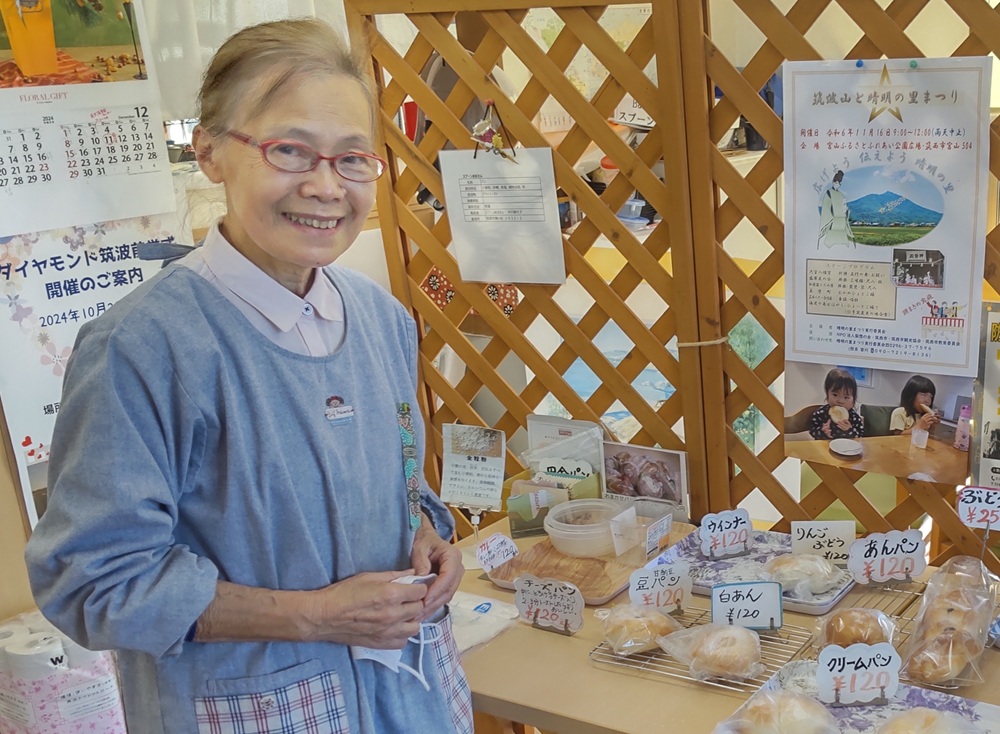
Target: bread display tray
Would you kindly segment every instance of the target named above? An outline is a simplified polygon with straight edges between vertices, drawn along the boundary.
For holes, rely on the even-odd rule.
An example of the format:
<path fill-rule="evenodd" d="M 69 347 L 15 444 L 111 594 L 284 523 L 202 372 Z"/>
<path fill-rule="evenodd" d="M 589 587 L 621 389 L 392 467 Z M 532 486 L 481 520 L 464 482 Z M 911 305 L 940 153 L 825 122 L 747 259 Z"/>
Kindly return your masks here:
<path fill-rule="evenodd" d="M 875 734 L 886 720 L 898 714 L 916 707 L 923 707 L 952 713 L 972 722 L 981 729 L 982 734 L 1000 734 L 1000 707 L 964 698 L 940 691 L 912 686 L 901 683 L 894 697 L 884 706 L 869 706 L 827 707 L 838 723 L 841 734 Z M 788 663 L 776 673 L 747 701 L 746 706 L 764 691 L 789 690 L 815 697 L 815 661 L 798 660 Z M 739 710 L 731 718 L 739 718 Z"/>
<path fill-rule="evenodd" d="M 683 561 L 690 564 L 693 587 L 693 593 L 710 596 L 713 585 L 732 582 L 765 580 L 763 565 L 772 558 L 791 553 L 791 538 L 790 534 L 767 531 L 754 531 L 755 542 L 748 555 L 711 560 L 703 556 L 700 550 L 700 533 L 695 531 L 647 563 L 646 568 Z M 787 610 L 812 615 L 827 614 L 855 584 L 847 570 L 841 569 L 841 583 L 832 589 L 817 595 L 811 600 L 796 599 L 785 595 L 782 606 Z"/>

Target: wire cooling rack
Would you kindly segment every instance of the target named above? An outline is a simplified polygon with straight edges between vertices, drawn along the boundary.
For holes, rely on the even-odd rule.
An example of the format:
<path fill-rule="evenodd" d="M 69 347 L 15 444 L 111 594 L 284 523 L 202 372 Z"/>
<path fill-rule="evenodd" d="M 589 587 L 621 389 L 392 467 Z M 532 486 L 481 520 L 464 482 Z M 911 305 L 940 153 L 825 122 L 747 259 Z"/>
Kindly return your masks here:
<path fill-rule="evenodd" d="M 760 675 L 743 681 L 735 681 L 713 678 L 697 682 L 749 696 L 755 691 L 785 664 L 793 659 L 808 646 L 812 635 L 810 630 L 794 625 L 785 624 L 776 632 L 760 631 L 761 661 L 766 668 Z M 606 642 L 602 642 L 590 652 L 590 659 L 599 665 L 612 667 L 623 672 L 638 674 L 646 673 L 670 679 L 694 681 L 688 666 L 677 661 L 662 651 L 634 654 L 626 657 L 618 656 Z M 676 617 L 686 628 L 711 622 L 710 610 L 689 609 Z"/>

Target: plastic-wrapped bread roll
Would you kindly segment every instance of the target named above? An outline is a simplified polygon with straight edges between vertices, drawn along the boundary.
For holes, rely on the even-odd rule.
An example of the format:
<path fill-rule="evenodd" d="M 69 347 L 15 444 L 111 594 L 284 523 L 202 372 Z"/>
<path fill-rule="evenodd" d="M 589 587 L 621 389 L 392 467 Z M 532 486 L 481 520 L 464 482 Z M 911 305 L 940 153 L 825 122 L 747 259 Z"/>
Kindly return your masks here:
<path fill-rule="evenodd" d="M 970 636 L 962 632 L 952 630 L 941 634 L 920 643 L 912 650 L 904 667 L 905 674 L 910 680 L 933 685 L 939 685 L 956 681 L 964 675 L 968 665 L 982 653 L 983 646 Z"/>
<path fill-rule="evenodd" d="M 855 643 L 875 644 L 879 642 L 892 642 L 895 626 L 894 622 L 884 613 L 876 609 L 864 608 L 848 608 L 832 612 L 821 624 L 821 640 L 823 644 L 835 644 L 845 648 Z"/>
<path fill-rule="evenodd" d="M 674 618 L 664 614 L 654 608 L 624 604 L 612 608 L 604 622 L 604 637 L 616 654 L 626 656 L 637 653 L 658 649 L 657 638 L 683 629 L 683 625 Z"/>
<path fill-rule="evenodd" d="M 734 680 L 744 680 L 760 674 L 764 668 L 760 661 L 761 655 L 759 638 L 756 632 L 740 627 L 712 623 L 689 628 L 658 639 L 662 649 L 680 662 L 688 664 L 692 677 L 700 680 L 713 677 Z"/>
<path fill-rule="evenodd" d="M 781 583 L 784 592 L 795 598 L 809 600 L 816 594 L 820 594 L 837 586 L 842 582 L 844 575 L 832 562 L 820 556 L 808 554 L 782 554 L 771 559 L 763 565 L 765 572 L 772 578 Z"/>
<path fill-rule="evenodd" d="M 840 731 L 836 721 L 825 706 L 812 697 L 790 691 L 779 690 L 761 692 L 756 695 L 729 720 L 720 724 L 712 734 L 836 734 Z"/>
<path fill-rule="evenodd" d="M 953 713 L 938 711 L 923 707 L 918 707 L 899 714 L 887 720 L 876 734 L 982 734 L 983 730 L 975 724 Z"/>
<path fill-rule="evenodd" d="M 986 608 L 981 598 L 972 591 L 958 588 L 930 598 L 927 605 L 922 610 L 918 625 L 918 635 L 920 639 L 926 640 L 948 631 L 960 631 L 975 639 L 981 638 L 990 621 L 991 608 Z"/>

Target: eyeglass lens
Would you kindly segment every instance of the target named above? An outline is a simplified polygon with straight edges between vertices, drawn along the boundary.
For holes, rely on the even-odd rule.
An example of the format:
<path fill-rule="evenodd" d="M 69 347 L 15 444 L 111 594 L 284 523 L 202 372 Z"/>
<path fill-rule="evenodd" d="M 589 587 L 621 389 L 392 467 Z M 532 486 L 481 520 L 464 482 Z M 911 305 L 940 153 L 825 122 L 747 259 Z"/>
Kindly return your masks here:
<path fill-rule="evenodd" d="M 278 144 L 267 146 L 264 152 L 265 158 L 272 166 L 288 172 L 304 172 L 315 168 L 320 158 L 319 154 L 310 147 L 300 144 L 282 142 Z M 376 180 L 382 172 L 382 164 L 378 159 L 350 153 L 346 153 L 332 159 L 333 166 L 338 173 L 347 179 L 363 182 Z"/>

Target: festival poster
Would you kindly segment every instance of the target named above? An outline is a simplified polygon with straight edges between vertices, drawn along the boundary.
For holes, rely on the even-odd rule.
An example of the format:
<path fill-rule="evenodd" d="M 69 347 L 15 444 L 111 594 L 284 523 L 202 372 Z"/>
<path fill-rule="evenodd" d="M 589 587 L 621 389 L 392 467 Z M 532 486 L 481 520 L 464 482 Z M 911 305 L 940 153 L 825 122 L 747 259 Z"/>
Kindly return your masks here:
<path fill-rule="evenodd" d="M 154 69 L 148 65 L 145 53 L 150 46 L 139 1 L 103 2 L 96 0 L 0 0 L 0 161 L 0 237 L 171 211 L 175 205 Z"/>
<path fill-rule="evenodd" d="M 818 62 L 786 62 L 783 67 L 785 184 L 786 360 L 819 363 L 845 363 L 856 367 L 970 376 L 977 371 L 986 224 L 990 58 L 968 58 Z"/>
<path fill-rule="evenodd" d="M 0 344 L 5 345 L 0 363 L 0 394 L 31 526 L 35 524 L 38 514 L 32 493 L 46 488 L 50 438 L 59 409 L 63 374 L 81 325 L 107 311 L 112 305 L 159 270 L 162 261 L 139 260 L 138 251 L 142 243 L 174 240 L 168 230 L 174 218 L 150 216 L 72 227 L 0 238 L 0 286 L 7 310 L 0 319 Z"/>

